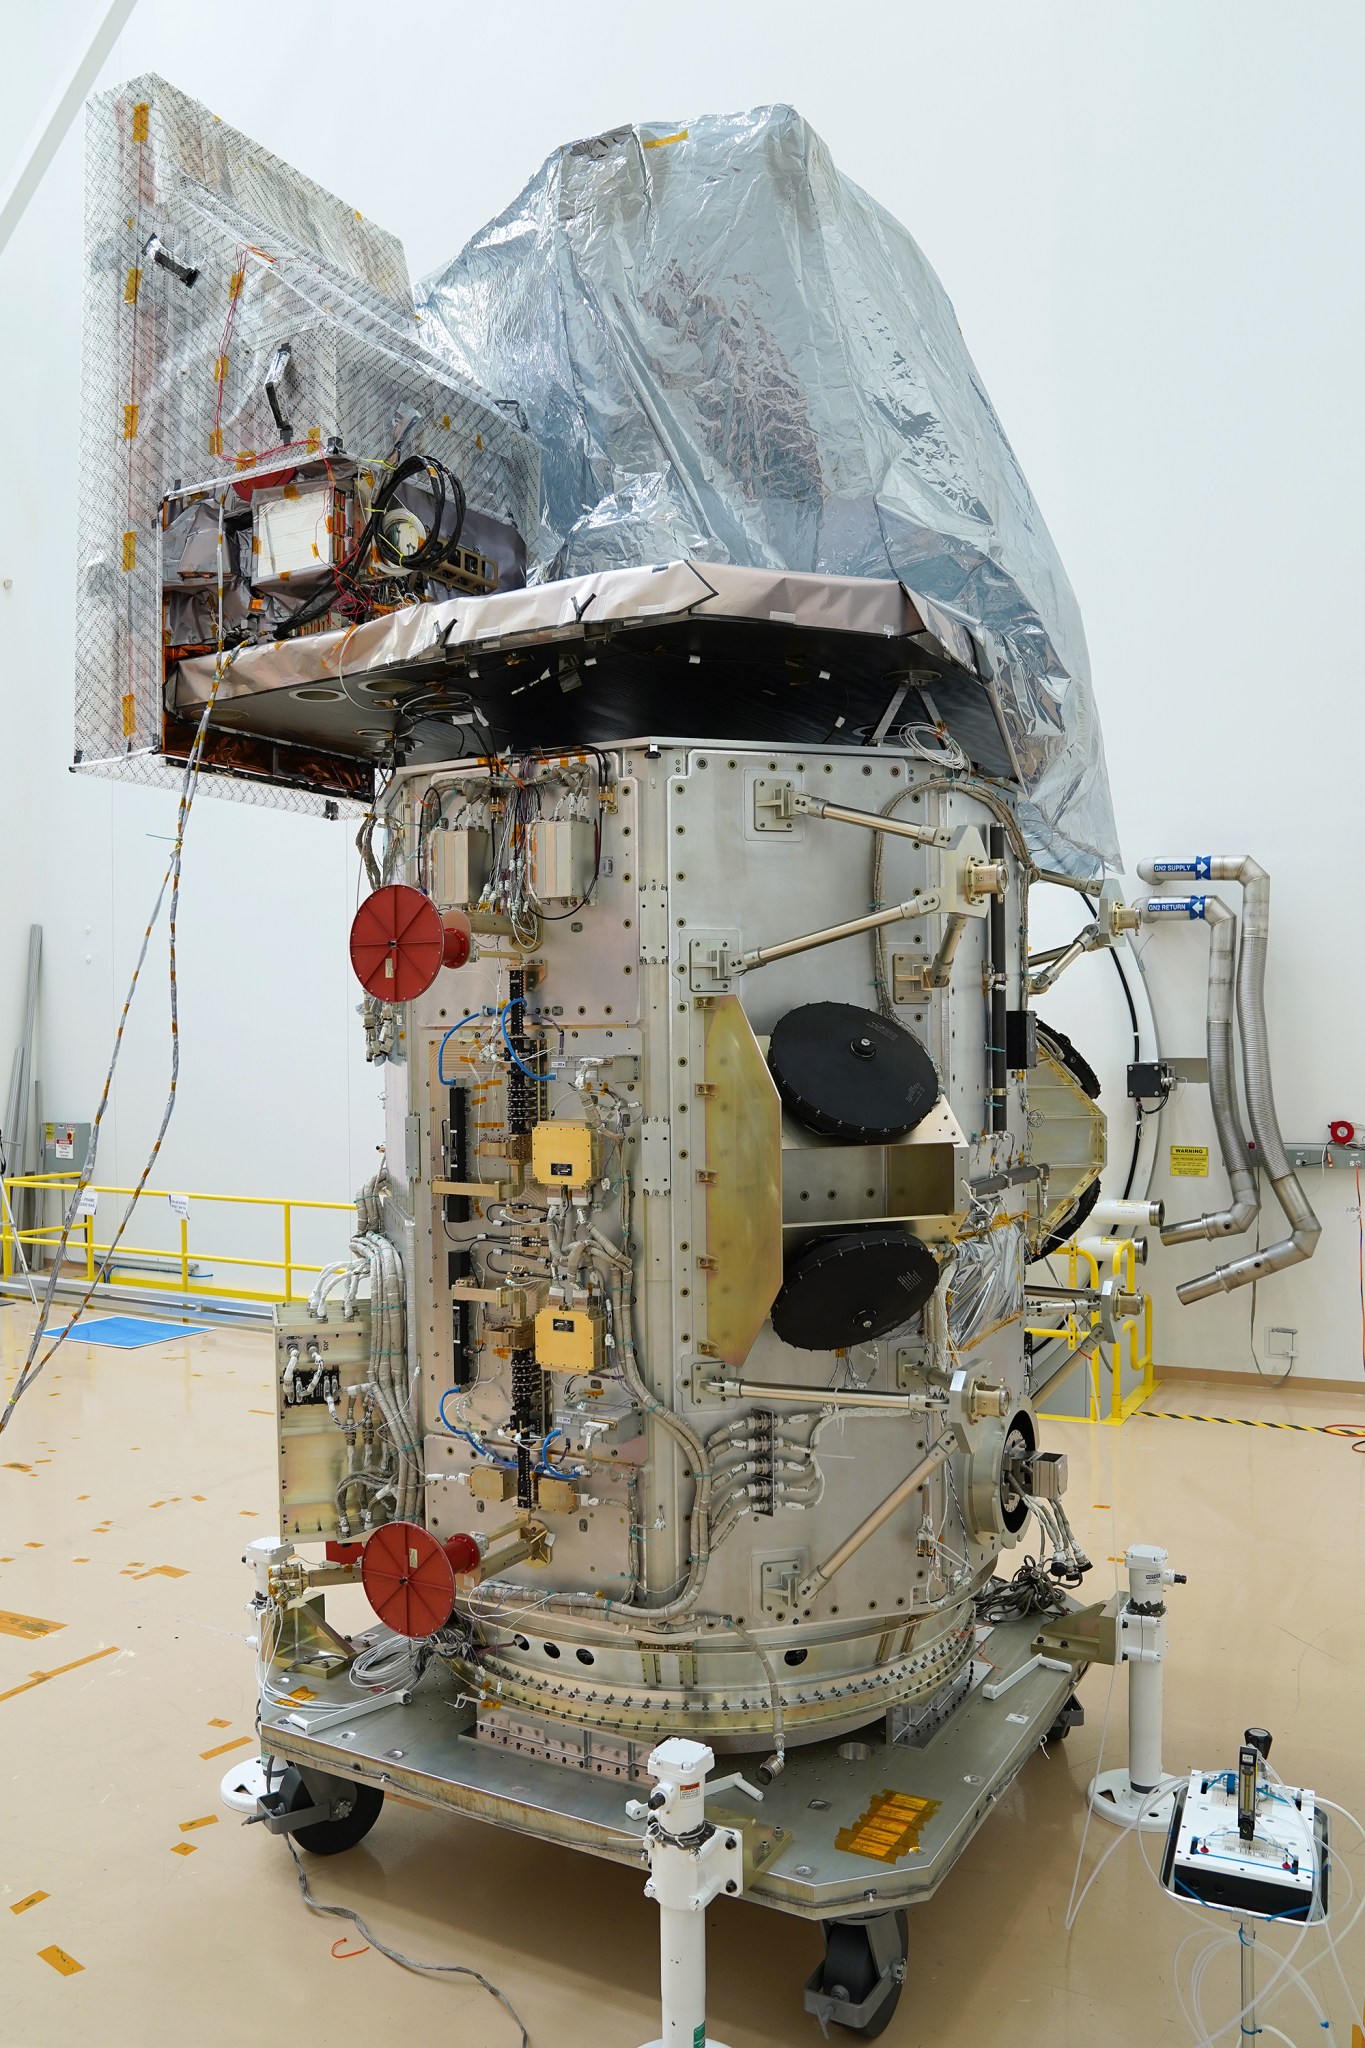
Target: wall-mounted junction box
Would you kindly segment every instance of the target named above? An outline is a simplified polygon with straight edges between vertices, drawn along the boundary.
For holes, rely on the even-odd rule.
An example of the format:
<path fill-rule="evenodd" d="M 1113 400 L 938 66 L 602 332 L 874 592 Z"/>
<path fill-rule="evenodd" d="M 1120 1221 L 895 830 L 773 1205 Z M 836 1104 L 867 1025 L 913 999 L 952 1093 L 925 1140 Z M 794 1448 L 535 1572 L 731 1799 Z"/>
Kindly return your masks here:
<path fill-rule="evenodd" d="M 531 833 L 531 881 L 534 894 L 541 902 L 560 901 L 580 902 L 586 897 L 593 883 L 596 854 L 595 831 L 589 820 L 576 819 L 538 819 L 533 823 Z"/>
<path fill-rule="evenodd" d="M 491 870 L 491 837 L 487 828 L 446 828 L 435 829 L 428 838 L 429 879 L 432 898 L 440 908 L 463 908 L 477 903 L 483 894 Z"/>
<path fill-rule="evenodd" d="M 600 1318 L 589 1311 L 548 1306 L 539 1311 L 535 1319 L 535 1360 L 542 1370 L 574 1374 L 590 1374 L 602 1370 L 603 1334 Z"/>
<path fill-rule="evenodd" d="M 587 1124 L 566 1121 L 545 1120 L 535 1127 L 532 1134 L 532 1173 L 538 1184 L 549 1189 L 574 1190 L 586 1187 L 596 1174 L 596 1150 L 593 1132 Z"/>

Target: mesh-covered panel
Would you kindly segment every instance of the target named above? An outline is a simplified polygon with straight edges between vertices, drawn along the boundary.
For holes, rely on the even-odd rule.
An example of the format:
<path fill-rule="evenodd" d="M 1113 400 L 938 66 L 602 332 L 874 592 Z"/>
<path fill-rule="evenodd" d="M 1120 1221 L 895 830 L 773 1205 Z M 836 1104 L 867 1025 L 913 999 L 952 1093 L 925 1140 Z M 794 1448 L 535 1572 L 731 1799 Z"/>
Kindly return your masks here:
<path fill-rule="evenodd" d="M 538 518 L 538 453 L 515 419 L 465 378 L 435 364 L 420 339 L 402 244 L 159 79 L 144 77 L 91 99 L 87 123 L 85 302 L 76 649 L 75 760 L 83 769 L 174 788 L 181 770 L 163 757 L 162 499 L 171 489 L 323 452 L 334 441 L 356 456 L 379 459 L 396 445 L 438 458 L 460 477 L 472 508 L 530 535 Z M 316 810 L 334 799 L 305 789 L 215 775 L 219 792 L 300 810 Z M 276 392 L 289 432 L 283 437 L 264 386 L 280 343 L 290 350 Z M 292 764 L 299 782 L 310 780 L 306 762 Z M 287 781 L 292 765 L 284 753 L 276 772 Z"/>

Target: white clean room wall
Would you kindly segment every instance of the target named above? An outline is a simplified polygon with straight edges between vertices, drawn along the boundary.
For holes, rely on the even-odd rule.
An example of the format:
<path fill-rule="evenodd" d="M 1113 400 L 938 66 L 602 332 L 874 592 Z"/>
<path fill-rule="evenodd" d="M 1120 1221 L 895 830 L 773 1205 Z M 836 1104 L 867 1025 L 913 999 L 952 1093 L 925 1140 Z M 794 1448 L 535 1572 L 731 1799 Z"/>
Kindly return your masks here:
<path fill-rule="evenodd" d="M 954 298 L 965 334 L 1070 570 L 1086 618 L 1125 854 L 1250 849 L 1275 876 L 1270 1013 L 1285 1133 L 1316 1139 L 1331 1115 L 1365 1116 L 1360 1027 L 1365 974 L 1352 914 L 1362 739 L 1351 593 L 1365 525 L 1359 468 L 1362 145 L 1357 103 L 1365 17 L 1354 4 L 1154 0 L 1138 8 L 1083 0 L 968 0 L 961 6 L 699 0 L 688 10 L 533 0 L 491 17 L 429 10 L 416 33 L 353 0 L 242 1 L 221 20 L 168 0 L 139 0 L 102 81 L 155 69 L 404 237 L 415 274 L 449 256 L 559 142 L 620 122 L 789 99 L 822 133 L 840 165 L 912 228 Z M 79 126 L 63 147 L 0 267 L 0 341 L 9 488 L 0 495 L 0 607 L 6 803 L 0 914 L 0 1083 L 18 1014 L 24 930 L 33 916 L 46 924 L 43 1078 L 48 1113 L 78 1114 L 92 1098 L 171 820 L 172 799 L 68 776 L 81 160 Z M 206 800 L 192 824 L 184 908 L 184 1080 L 163 1183 L 342 1196 L 374 1159 L 376 1082 L 361 1063 L 344 944 L 355 873 L 342 827 Z M 1340 1173 L 1310 1176 L 1325 1229 L 1317 1259 L 1258 1291 L 1258 1350 L 1271 1323 L 1296 1329 L 1302 1374 L 1350 1380 L 1361 1368 L 1353 1183 Z M 1152 1271 L 1163 1360 L 1245 1370 L 1252 1364 L 1247 1296 L 1180 1311 L 1170 1289 L 1198 1256 L 1179 1252 Z M 1117 1082 L 1114 1151 L 1126 1161 L 1123 1016 L 1106 963 L 1086 961 L 1047 1007 Z M 166 1055 L 159 977 L 118 1091 L 112 1162 L 131 1172 L 159 1113 Z M 1201 1051 L 1203 932 L 1160 933 L 1147 958 L 1167 1052 Z M 85 23 L 73 0 L 24 11 L 8 0 L 6 69 L 35 109 Z M 1188 1088 L 1163 1119 L 1162 1143 L 1211 1138 L 1202 1091 Z M 1152 1192 L 1212 1207 L 1222 1184 L 1158 1179 Z"/>

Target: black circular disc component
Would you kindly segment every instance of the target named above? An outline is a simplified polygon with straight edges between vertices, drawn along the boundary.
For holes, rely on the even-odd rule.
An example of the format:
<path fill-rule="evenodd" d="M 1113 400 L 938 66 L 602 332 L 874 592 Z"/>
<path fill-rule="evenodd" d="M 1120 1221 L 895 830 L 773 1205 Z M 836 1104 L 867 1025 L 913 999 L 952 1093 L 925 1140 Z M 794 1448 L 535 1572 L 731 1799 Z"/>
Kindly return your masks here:
<path fill-rule="evenodd" d="M 1068 1036 L 1039 1019 L 1038 1032 L 1040 1044 L 1072 1074 L 1087 1095 L 1093 1100 L 1098 1099 L 1101 1089 L 1099 1078 Z M 1033 1258 L 1038 1260 L 1050 1257 L 1077 1234 L 1099 1198 L 1099 1180 L 1097 1176 L 1060 1220 L 1057 1227 L 1040 1246 Z"/>
<path fill-rule="evenodd" d="M 932 1294 L 938 1281 L 938 1265 L 927 1247 L 900 1227 L 889 1226 L 822 1236 L 805 1243 L 787 1262 L 784 1283 L 770 1313 L 774 1331 L 785 1343 L 804 1350 L 821 1351 L 846 1347 L 880 1337 L 908 1320 Z"/>
<path fill-rule="evenodd" d="M 1038 1035 L 1045 1048 L 1064 1066 L 1069 1070 L 1092 1100 L 1097 1100 L 1101 1092 L 1101 1083 L 1093 1068 L 1066 1034 L 1038 1019 Z"/>
<path fill-rule="evenodd" d="M 1009 1476 L 1011 1466 L 1032 1459 L 1037 1447 L 1036 1430 L 1029 1412 L 1021 1408 L 1015 1412 L 1007 1428 L 1001 1488 L 1001 1514 L 1005 1530 L 1012 1535 L 1018 1535 L 1026 1524 L 1030 1510 L 1026 1498 L 1014 1488 Z"/>
<path fill-rule="evenodd" d="M 932 1062 L 917 1037 L 895 1021 L 853 1004 L 822 1002 L 797 1007 L 782 1017 L 771 1034 L 768 1062 L 782 1100 L 794 1117 L 815 1134 L 866 1143 L 887 1143 L 904 1136 L 923 1120 L 937 1100 L 938 1082 Z"/>

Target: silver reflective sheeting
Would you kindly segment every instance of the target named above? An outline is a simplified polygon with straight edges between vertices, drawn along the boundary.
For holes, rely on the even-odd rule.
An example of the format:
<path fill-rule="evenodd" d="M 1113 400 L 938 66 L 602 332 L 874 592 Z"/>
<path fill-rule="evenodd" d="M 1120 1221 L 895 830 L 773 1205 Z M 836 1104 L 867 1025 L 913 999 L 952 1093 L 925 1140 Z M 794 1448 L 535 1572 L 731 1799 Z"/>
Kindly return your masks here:
<path fill-rule="evenodd" d="M 1045 526 L 962 340 L 949 299 L 909 234 L 835 168 L 825 147 L 792 108 L 769 107 L 738 115 L 623 128 L 558 151 L 507 210 L 418 291 L 425 339 L 499 398 L 519 401 L 542 450 L 543 525 L 531 542 L 532 575 L 547 579 L 684 558 L 837 575 L 897 578 L 970 631 L 1021 769 L 1023 821 L 1039 860 L 1078 875 L 1119 857 L 1083 631 L 1073 594 Z"/>
<path fill-rule="evenodd" d="M 1025 1298 L 1026 1239 L 1023 1224 L 1012 1221 L 977 1238 L 962 1240 L 957 1244 L 948 1293 L 949 1334 L 955 1351 L 965 1351 L 998 1327 L 1022 1314 Z"/>

